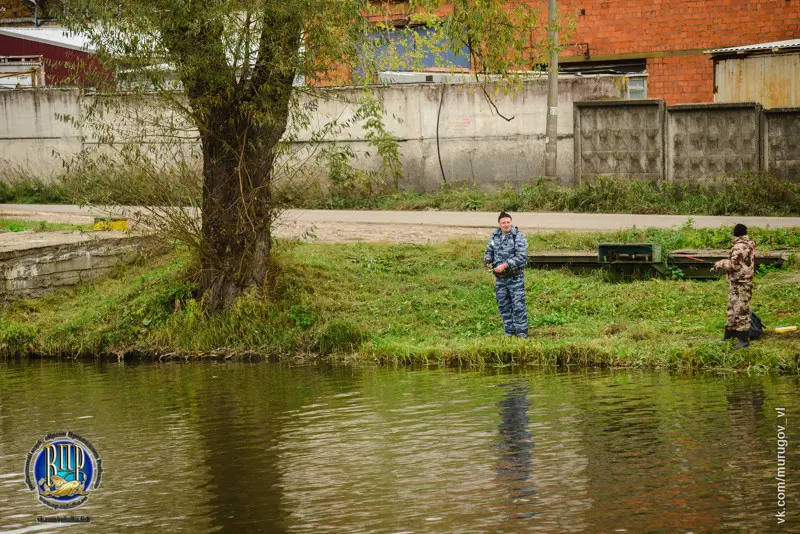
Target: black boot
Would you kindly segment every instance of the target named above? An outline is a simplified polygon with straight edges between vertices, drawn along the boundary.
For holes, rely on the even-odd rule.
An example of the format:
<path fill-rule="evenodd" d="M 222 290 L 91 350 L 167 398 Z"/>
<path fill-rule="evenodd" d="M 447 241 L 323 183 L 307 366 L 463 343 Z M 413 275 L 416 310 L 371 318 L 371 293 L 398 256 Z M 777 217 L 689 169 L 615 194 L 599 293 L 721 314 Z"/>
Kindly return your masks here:
<path fill-rule="evenodd" d="M 720 341 L 726 341 L 728 340 L 736 337 L 736 331 L 731 329 L 726 328 L 724 331 L 724 336 L 722 340 Z"/>
<path fill-rule="evenodd" d="M 735 336 L 738 340 L 738 344 L 734 345 L 733 350 L 738 350 L 744 348 L 749 347 L 749 338 L 750 340 L 749 330 L 745 331 L 736 331 Z"/>

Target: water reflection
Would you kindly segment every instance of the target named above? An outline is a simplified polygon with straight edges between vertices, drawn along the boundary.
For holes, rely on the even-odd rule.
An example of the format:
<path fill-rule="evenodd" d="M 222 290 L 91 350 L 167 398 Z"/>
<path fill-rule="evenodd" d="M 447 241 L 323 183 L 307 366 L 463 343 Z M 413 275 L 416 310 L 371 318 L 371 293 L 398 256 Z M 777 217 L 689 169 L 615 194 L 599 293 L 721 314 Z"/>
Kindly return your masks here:
<path fill-rule="evenodd" d="M 22 472 L 28 448 L 47 431 L 72 430 L 88 438 L 97 447 L 106 467 L 101 488 L 79 512 L 93 517 L 88 531 L 185 532 L 495 532 L 732 531 L 769 532 L 775 530 L 775 406 L 785 408 L 789 418 L 800 412 L 800 386 L 795 378 L 691 376 L 623 371 L 588 373 L 486 373 L 437 370 L 307 367 L 265 364 L 119 365 L 71 365 L 38 362 L 0 366 L 0 531 L 37 529 L 36 515 L 60 515 L 43 508 L 26 488 Z M 70 391 L 55 402 L 43 401 L 42 391 Z M 787 532 L 799 530 L 796 516 L 781 526 Z M 788 465 L 799 465 L 798 449 L 789 449 Z M 790 442 L 798 437 L 790 427 Z"/>
<path fill-rule="evenodd" d="M 529 428 L 530 420 L 528 416 L 528 410 L 531 404 L 528 398 L 529 386 L 526 380 L 500 385 L 505 391 L 505 396 L 499 403 L 501 418 L 499 429 L 500 442 L 499 447 L 501 453 L 497 463 L 497 477 L 499 485 L 508 491 L 510 502 L 512 503 L 504 519 L 528 519 L 536 516 L 535 507 L 536 490 L 533 480 L 533 465 L 532 452 L 534 445 Z"/>
<path fill-rule="evenodd" d="M 263 532 L 278 533 L 286 532 L 286 514 L 283 509 L 278 458 L 267 451 L 280 441 L 281 429 L 273 414 L 256 406 L 248 406 L 247 402 L 237 402 L 233 399 L 226 399 L 220 402 L 208 403 L 198 408 L 204 424 L 200 425 L 205 456 L 204 461 L 208 475 L 207 484 L 214 490 L 209 503 L 212 512 L 211 525 L 221 530 L 227 525 L 236 524 L 237 528 L 252 532 Z"/>
<path fill-rule="evenodd" d="M 757 478 L 752 475 L 759 471 L 767 472 L 774 471 L 776 466 L 774 456 L 760 453 L 775 447 L 766 436 L 776 433 L 774 427 L 770 428 L 764 409 L 767 393 L 762 384 L 735 380 L 727 384 L 725 397 L 726 401 L 727 424 L 731 441 L 737 445 L 727 459 L 727 470 L 735 474 L 738 483 L 724 487 L 722 493 L 730 504 L 724 519 L 730 523 L 745 523 L 749 514 L 758 513 L 767 516 L 774 514 L 774 506 L 771 502 L 776 492 L 772 484 L 759 484 Z"/>

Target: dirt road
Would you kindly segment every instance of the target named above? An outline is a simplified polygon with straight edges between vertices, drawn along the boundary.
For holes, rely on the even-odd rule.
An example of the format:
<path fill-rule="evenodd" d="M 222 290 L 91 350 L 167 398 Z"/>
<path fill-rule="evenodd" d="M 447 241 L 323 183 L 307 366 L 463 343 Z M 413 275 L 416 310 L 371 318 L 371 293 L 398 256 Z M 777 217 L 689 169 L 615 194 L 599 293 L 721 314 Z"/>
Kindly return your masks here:
<path fill-rule="evenodd" d="M 390 211 L 307 210 L 288 210 L 282 215 L 275 232 L 280 237 L 298 238 L 316 242 L 391 242 L 422 243 L 446 241 L 454 237 L 468 237 L 485 238 L 496 226 L 497 213 L 490 212 Z M 649 227 L 668 228 L 682 225 L 689 220 L 690 216 L 610 214 L 539 213 L 512 213 L 515 224 L 526 234 L 550 232 L 562 230 L 575 232 L 612 231 L 634 227 L 643 228 Z M 105 217 L 110 213 L 106 210 L 68 205 L 30 205 L 0 204 L 0 218 L 12 218 L 84 224 L 93 222 L 95 217 Z M 697 216 L 693 217 L 695 227 L 708 228 L 731 225 L 741 222 L 751 227 L 770 228 L 800 228 L 800 217 L 730 217 Z M 118 208 L 111 215 L 125 216 Z M 132 211 L 138 208 L 125 208 Z"/>

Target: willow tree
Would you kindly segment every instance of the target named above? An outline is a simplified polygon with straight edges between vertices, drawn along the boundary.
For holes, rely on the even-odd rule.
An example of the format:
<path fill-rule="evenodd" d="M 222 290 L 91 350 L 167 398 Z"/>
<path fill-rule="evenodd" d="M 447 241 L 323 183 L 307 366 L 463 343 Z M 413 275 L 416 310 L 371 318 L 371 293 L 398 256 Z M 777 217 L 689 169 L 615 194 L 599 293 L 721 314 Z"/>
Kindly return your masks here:
<path fill-rule="evenodd" d="M 362 0 L 88 0 L 68 3 L 70 28 L 90 35 L 99 58 L 119 76 L 136 74 L 143 84 L 198 131 L 202 156 L 202 212 L 199 247 L 202 270 L 201 281 L 207 303 L 213 308 L 226 308 L 247 287 L 263 285 L 269 272 L 273 225 L 277 206 L 274 187 L 276 164 L 289 138 L 286 128 L 292 123 L 311 123 L 315 106 L 301 106 L 297 95 L 331 84 L 359 85 L 371 93 L 377 70 L 405 69 L 444 50 L 468 55 L 478 82 L 514 80 L 538 63 L 546 44 L 536 11 L 526 3 L 501 0 L 414 0 L 403 4 Z M 368 104 L 358 116 L 381 135 L 392 136 L 380 127 L 381 112 Z M 389 33 L 406 32 L 406 46 L 394 46 L 381 38 Z M 422 25 L 428 28 L 424 33 L 412 31 Z"/>

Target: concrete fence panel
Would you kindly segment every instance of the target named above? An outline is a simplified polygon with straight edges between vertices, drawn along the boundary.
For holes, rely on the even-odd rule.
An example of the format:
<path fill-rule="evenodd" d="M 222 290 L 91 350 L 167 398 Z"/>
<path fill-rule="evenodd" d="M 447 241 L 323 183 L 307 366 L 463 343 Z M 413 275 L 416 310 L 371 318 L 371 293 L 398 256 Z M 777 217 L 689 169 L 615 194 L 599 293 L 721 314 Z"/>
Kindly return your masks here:
<path fill-rule="evenodd" d="M 762 163 L 763 169 L 779 177 L 794 181 L 800 181 L 800 107 L 792 107 L 788 108 L 776 108 L 764 110 L 762 122 Z"/>
<path fill-rule="evenodd" d="M 666 131 L 666 176 L 668 180 L 703 180 L 750 171 L 756 172 L 760 171 L 761 151 L 761 123 L 760 119 L 761 105 L 754 103 L 731 103 L 727 104 L 692 104 L 669 106 L 667 110 Z"/>
<path fill-rule="evenodd" d="M 659 98 L 645 100 L 575 102 L 574 120 L 575 182 L 581 183 L 597 176 L 615 176 L 661 180 L 664 173 L 664 145 L 663 126 L 664 104 Z"/>

